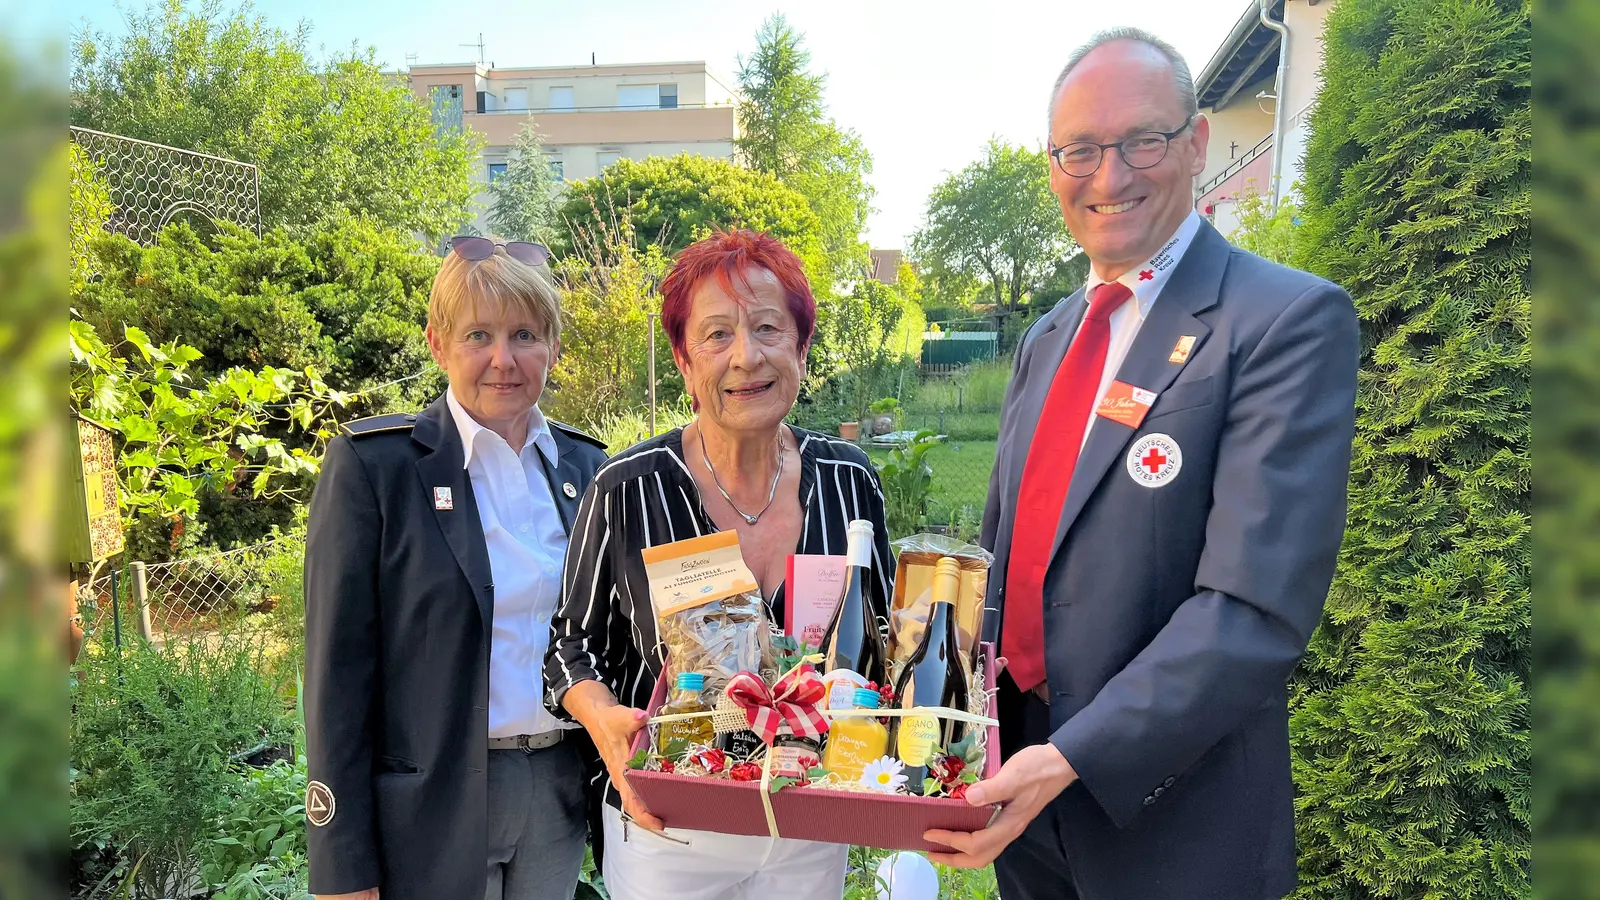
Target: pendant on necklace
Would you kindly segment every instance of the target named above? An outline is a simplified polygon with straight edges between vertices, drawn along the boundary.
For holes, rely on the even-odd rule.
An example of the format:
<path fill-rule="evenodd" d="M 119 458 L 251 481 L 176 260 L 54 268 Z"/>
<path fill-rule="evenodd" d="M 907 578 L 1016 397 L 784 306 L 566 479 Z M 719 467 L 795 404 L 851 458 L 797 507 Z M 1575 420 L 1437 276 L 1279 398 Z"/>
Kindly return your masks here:
<path fill-rule="evenodd" d="M 746 520 L 748 524 L 753 525 L 757 524 L 760 515 L 751 515 L 739 511 L 741 516 Z"/>

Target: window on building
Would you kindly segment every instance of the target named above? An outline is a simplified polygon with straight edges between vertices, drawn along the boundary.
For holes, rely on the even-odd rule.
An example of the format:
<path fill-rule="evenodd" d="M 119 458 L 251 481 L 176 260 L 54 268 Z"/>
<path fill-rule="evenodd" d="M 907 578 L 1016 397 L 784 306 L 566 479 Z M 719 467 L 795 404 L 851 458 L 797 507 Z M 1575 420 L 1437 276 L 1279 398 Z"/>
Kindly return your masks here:
<path fill-rule="evenodd" d="M 558 181 L 564 181 L 564 164 L 562 160 L 557 158 L 550 158 L 548 162 L 549 169 L 554 179 Z"/>
<path fill-rule="evenodd" d="M 597 165 L 600 170 L 603 171 L 612 164 L 618 161 L 623 155 L 620 151 L 603 150 L 597 153 Z"/>
<path fill-rule="evenodd" d="M 574 99 L 574 89 L 570 86 L 558 86 L 549 88 L 548 108 L 554 110 L 570 110 L 575 108 Z"/>
<path fill-rule="evenodd" d="M 618 85 L 617 106 L 623 108 L 647 108 L 651 109 L 660 107 L 660 100 L 659 85 L 652 84 L 648 85 Z"/>
<path fill-rule="evenodd" d="M 504 108 L 508 110 L 526 110 L 528 106 L 528 87 L 509 87 L 505 89 Z"/>
<path fill-rule="evenodd" d="M 678 107 L 678 84 L 664 84 L 658 86 L 659 94 L 659 108 L 664 109 L 674 109 Z"/>
<path fill-rule="evenodd" d="M 490 184 L 495 183 L 499 178 L 505 174 L 508 168 L 508 163 L 490 163 L 488 166 L 488 180 Z"/>

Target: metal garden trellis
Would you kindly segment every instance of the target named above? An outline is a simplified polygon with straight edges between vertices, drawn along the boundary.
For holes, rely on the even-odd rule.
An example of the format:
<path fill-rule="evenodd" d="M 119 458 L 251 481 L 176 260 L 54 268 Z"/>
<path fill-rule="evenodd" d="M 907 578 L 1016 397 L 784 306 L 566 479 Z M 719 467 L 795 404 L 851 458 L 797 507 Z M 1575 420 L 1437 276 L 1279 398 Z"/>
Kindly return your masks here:
<path fill-rule="evenodd" d="M 258 166 L 249 163 L 89 129 L 70 126 L 70 139 L 80 147 L 109 191 L 113 212 L 105 227 L 144 246 L 153 243 L 162 229 L 184 215 L 199 215 L 213 223 L 228 221 L 261 233 Z"/>

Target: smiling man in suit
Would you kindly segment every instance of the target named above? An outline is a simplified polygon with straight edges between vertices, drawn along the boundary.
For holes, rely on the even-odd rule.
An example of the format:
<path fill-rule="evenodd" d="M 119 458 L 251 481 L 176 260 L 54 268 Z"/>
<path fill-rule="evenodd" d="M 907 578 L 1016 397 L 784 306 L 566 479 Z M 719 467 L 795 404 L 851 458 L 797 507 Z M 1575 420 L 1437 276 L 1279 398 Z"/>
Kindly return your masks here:
<path fill-rule="evenodd" d="M 1204 168 L 1208 129 L 1182 56 L 1146 31 L 1120 29 L 1100 34 L 1073 54 L 1050 96 L 1050 179 L 1069 228 L 1092 262 L 1086 286 L 1041 318 L 1022 339 L 1001 419 L 999 454 L 989 490 L 982 541 L 994 554 L 987 625 L 1008 663 L 999 680 L 1003 766 L 997 777 L 968 789 L 970 803 L 1006 805 L 989 829 L 971 834 L 929 832 L 928 839 L 954 848 L 936 861 L 974 867 L 995 860 L 1002 897 L 1098 900 L 1260 900 L 1290 893 L 1296 883 L 1286 684 L 1320 617 L 1343 535 L 1359 334 L 1351 300 L 1338 286 L 1235 249 L 1193 210 L 1192 181 Z"/>

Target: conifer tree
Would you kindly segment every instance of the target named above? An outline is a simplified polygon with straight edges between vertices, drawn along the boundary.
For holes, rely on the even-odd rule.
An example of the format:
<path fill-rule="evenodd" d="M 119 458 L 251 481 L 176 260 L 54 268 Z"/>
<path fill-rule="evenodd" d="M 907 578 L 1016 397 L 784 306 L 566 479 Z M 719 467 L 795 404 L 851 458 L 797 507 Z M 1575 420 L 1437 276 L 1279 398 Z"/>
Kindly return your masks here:
<path fill-rule="evenodd" d="M 1521 0 L 1342 0 L 1326 20 L 1324 83 L 1311 123 L 1298 263 L 1346 287 L 1356 299 L 1363 339 L 1347 535 L 1324 621 L 1292 686 L 1292 727 L 1303 898 L 1519 898 L 1529 896 L 1530 434 L 1531 15 Z"/>
<path fill-rule="evenodd" d="M 542 138 L 533 121 L 523 124 L 513 144 L 513 150 L 506 169 L 490 188 L 491 200 L 488 219 L 493 234 L 508 240 L 530 241 L 550 245 L 557 237 L 558 213 L 561 197 L 561 186 L 543 149 Z"/>

